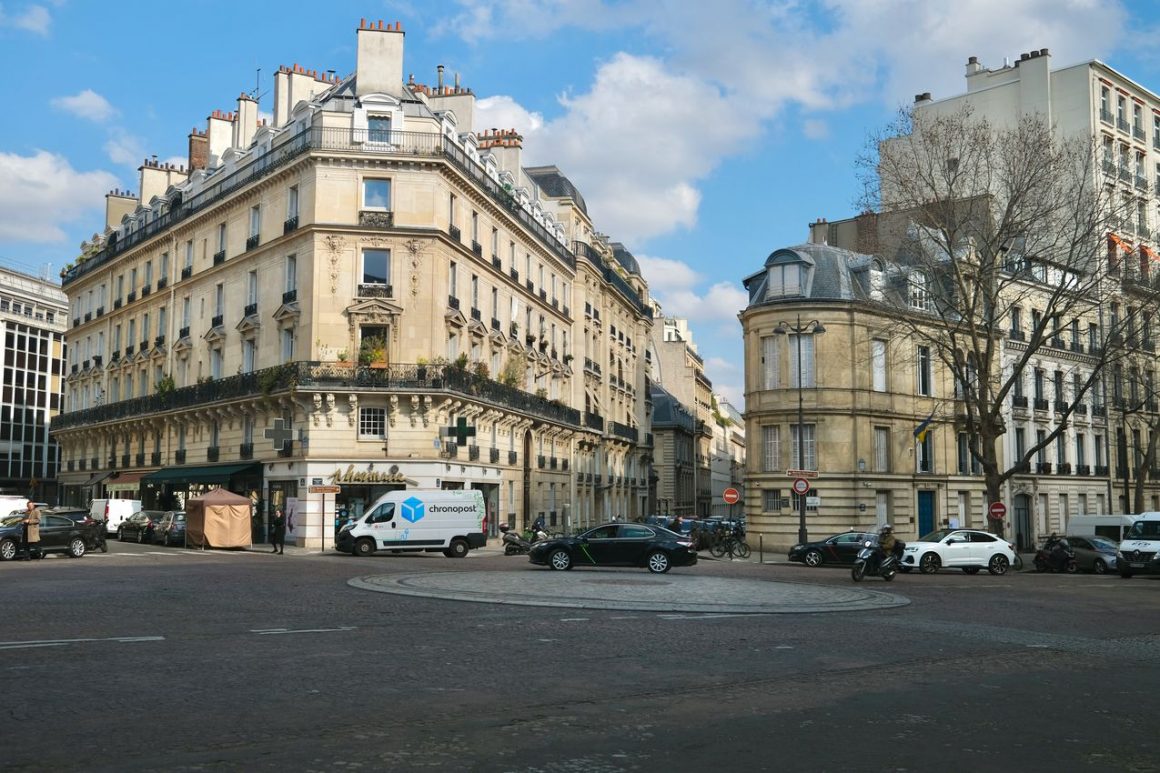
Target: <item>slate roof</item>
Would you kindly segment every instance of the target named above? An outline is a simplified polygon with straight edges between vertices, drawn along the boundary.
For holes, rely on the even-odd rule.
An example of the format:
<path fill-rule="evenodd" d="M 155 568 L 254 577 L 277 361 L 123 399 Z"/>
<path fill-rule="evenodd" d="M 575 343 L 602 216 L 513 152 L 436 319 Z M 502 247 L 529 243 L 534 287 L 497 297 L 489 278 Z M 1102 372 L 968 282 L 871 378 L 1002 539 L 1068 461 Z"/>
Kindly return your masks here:
<path fill-rule="evenodd" d="M 749 293 L 750 306 L 793 299 L 864 300 L 869 296 L 869 268 L 878 259 L 873 256 L 855 252 L 823 244 L 807 243 L 776 250 L 769 255 L 762 270 L 746 278 L 743 282 Z M 806 267 L 803 294 L 799 296 L 783 296 L 767 299 L 766 294 L 769 267 L 792 263 L 802 263 Z"/>
<path fill-rule="evenodd" d="M 631 275 L 641 275 L 640 267 L 638 262 L 632 254 L 619 242 L 615 242 L 610 245 L 613 250 L 614 257 L 621 266 Z"/>
<path fill-rule="evenodd" d="M 650 386 L 650 396 L 653 403 L 653 408 L 651 424 L 654 429 L 684 429 L 691 433 L 695 429 L 694 417 L 680 401 L 665 389 L 654 382 Z"/>
<path fill-rule="evenodd" d="M 554 166 L 525 167 L 524 172 L 533 179 L 544 195 L 553 198 L 571 198 L 576 204 L 580 211 L 588 215 L 585 200 L 575 185 Z"/>

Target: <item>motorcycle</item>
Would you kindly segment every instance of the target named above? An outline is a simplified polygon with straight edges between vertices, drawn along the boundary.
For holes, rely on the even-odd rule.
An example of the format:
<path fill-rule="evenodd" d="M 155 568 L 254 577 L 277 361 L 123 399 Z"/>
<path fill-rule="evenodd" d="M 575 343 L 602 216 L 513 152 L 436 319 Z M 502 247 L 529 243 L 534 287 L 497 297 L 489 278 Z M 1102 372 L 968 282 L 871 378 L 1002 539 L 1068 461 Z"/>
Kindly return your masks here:
<path fill-rule="evenodd" d="M 1045 547 L 1038 550 L 1034 559 L 1034 564 L 1037 572 L 1057 572 L 1074 573 L 1078 571 L 1078 565 L 1073 551 L 1060 545 L 1051 548 Z M 1062 561 L 1056 557 L 1057 551 L 1062 551 L 1065 557 Z"/>
<path fill-rule="evenodd" d="M 542 531 L 530 532 L 526 535 L 520 535 L 505 524 L 500 524 L 499 529 L 502 534 L 501 543 L 504 547 L 504 555 L 521 555 L 529 553 L 533 544 L 547 538 L 546 532 Z"/>
<path fill-rule="evenodd" d="M 872 540 L 865 540 L 859 552 L 851 572 L 852 581 L 859 582 L 868 575 L 881 577 L 885 581 L 889 582 L 893 580 L 899 565 L 899 556 L 902 552 L 903 543 L 897 540 L 895 550 L 879 560 L 877 556 L 881 552 L 876 541 Z"/>

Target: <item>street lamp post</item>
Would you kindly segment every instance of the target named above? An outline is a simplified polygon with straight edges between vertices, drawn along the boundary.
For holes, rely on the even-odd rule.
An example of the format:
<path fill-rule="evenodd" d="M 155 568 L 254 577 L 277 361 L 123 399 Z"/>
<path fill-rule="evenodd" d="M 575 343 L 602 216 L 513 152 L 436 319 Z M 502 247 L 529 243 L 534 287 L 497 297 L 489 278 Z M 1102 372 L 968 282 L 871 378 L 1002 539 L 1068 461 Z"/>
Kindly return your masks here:
<path fill-rule="evenodd" d="M 802 349 L 802 335 L 806 333 L 813 335 L 825 333 L 825 327 L 816 318 L 803 324 L 799 313 L 793 326 L 782 320 L 774 330 L 775 334 L 784 335 L 791 332 L 795 334 L 796 339 L 798 405 L 797 435 L 798 447 L 798 470 L 805 470 L 804 443 L 804 424 Z M 806 525 L 806 495 L 799 495 L 799 518 L 798 541 L 802 543 L 808 542 L 808 531 Z"/>

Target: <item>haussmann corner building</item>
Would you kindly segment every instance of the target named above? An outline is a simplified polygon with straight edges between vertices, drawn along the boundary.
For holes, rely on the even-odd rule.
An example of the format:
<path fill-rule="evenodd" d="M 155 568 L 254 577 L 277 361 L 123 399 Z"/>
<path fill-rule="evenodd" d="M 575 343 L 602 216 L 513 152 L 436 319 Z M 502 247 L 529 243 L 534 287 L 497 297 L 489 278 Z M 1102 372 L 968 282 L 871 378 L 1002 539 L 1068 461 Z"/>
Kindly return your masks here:
<path fill-rule="evenodd" d="M 188 497 L 218 485 L 252 497 L 257 538 L 272 507 L 283 504 L 296 513 L 291 540 L 311 548 L 330 545 L 336 513 L 360 514 L 375 498 L 391 488 L 474 488 L 485 492 L 492 530 L 500 520 L 525 525 L 541 514 L 556 528 L 577 528 L 616 517 L 631 519 L 646 514 L 651 466 L 648 384 L 643 354 L 653 320 L 647 286 L 631 256 L 599 234 L 576 187 L 555 166 L 522 167 L 522 138 L 515 131 L 474 125 L 475 95 L 456 81 L 428 86 L 403 77 L 404 34 L 399 25 L 359 24 L 356 72 L 345 78 L 289 65 L 275 74 L 271 125 L 258 122 L 258 103 L 244 93 L 231 112 L 216 110 L 189 137 L 189 166 L 143 163 L 138 193 L 110 192 L 105 225 L 62 276 L 71 308 L 66 411 L 53 425 L 62 450 L 61 486 L 74 504 L 109 493 L 143 499 L 147 507 L 180 507 Z"/>

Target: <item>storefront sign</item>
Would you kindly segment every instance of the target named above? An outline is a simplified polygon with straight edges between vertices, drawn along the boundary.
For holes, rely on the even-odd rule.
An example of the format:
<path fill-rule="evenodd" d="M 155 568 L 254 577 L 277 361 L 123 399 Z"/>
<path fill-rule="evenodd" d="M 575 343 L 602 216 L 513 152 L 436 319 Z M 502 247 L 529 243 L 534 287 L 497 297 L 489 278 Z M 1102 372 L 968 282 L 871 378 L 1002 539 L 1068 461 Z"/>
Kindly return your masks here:
<path fill-rule="evenodd" d="M 338 469 L 329 476 L 333 484 L 409 484 L 414 485 L 415 481 L 408 480 L 397 466 L 393 466 L 388 470 L 384 471 L 366 470 L 356 470 L 353 464 L 344 469 Z"/>

